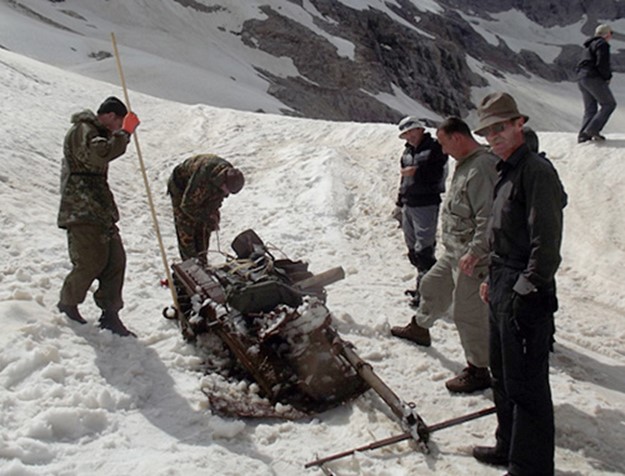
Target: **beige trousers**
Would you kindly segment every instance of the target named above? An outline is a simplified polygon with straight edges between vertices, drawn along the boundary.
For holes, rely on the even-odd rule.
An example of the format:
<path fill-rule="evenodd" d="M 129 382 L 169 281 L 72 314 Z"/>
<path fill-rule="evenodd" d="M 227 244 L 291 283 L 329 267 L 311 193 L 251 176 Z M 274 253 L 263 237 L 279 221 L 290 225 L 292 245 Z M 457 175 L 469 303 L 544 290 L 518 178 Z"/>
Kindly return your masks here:
<path fill-rule="evenodd" d="M 467 362 L 479 367 L 489 367 L 489 335 L 488 306 L 479 298 L 479 288 L 487 273 L 486 268 L 477 268 L 473 276 L 468 276 L 459 270 L 457 258 L 446 252 L 421 280 L 419 288 L 420 294 L 420 303 L 415 318 L 416 323 L 422 327 L 429 328 L 449 311 L 458 331 Z"/>

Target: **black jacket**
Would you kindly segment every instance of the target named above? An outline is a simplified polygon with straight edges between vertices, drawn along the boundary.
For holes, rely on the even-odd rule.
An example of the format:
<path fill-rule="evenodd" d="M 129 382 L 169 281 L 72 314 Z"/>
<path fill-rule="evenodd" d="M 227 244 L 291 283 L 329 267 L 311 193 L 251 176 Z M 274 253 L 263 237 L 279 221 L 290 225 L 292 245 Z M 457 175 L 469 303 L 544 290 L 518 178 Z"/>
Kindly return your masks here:
<path fill-rule="evenodd" d="M 506 161 L 500 160 L 497 166 L 499 179 L 495 186 L 495 195 L 490 223 L 490 234 L 491 256 L 493 262 L 499 261 L 522 270 L 521 279 L 528 281 L 535 287 L 539 288 L 552 282 L 561 260 L 560 249 L 562 237 L 563 215 L 562 211 L 567 202 L 567 196 L 555 169 L 547 158 L 531 152 L 524 143 Z"/>
<path fill-rule="evenodd" d="M 420 144 L 415 148 L 407 142 L 401 158 L 401 167 L 417 166 L 415 176 L 402 176 L 397 201 L 398 206 L 408 205 L 412 207 L 433 205 L 441 203 L 441 195 L 445 190 L 445 181 L 447 174 L 447 166 L 448 156 L 444 154 L 440 145 L 429 133 L 425 133 Z"/>
<path fill-rule="evenodd" d="M 599 77 L 608 82 L 612 76 L 610 61 L 610 47 L 607 41 L 602 37 L 594 37 L 587 40 L 584 44 L 585 49 L 579 62 L 576 68 L 577 75 L 577 79 L 593 77 Z"/>

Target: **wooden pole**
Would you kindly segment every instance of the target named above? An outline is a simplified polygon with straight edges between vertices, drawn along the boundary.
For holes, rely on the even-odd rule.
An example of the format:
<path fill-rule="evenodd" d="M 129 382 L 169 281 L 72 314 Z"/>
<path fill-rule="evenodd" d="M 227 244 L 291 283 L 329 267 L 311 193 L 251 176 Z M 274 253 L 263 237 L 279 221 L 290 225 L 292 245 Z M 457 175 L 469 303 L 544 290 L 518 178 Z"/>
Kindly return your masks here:
<path fill-rule="evenodd" d="M 180 312 L 177 296 L 163 243 L 157 218 L 151 191 L 139 144 L 137 132 L 136 131 L 132 134 L 134 141 L 145 187 L 152 218 L 154 229 L 157 237 L 163 265 L 165 269 L 167 281 L 172 296 L 173 304 L 176 312 Z M 125 101 L 129 111 L 132 110 L 130 103 L 128 92 L 122 67 L 116 41 L 115 35 L 112 31 L 111 38 L 115 57 L 118 71 L 125 98 Z"/>

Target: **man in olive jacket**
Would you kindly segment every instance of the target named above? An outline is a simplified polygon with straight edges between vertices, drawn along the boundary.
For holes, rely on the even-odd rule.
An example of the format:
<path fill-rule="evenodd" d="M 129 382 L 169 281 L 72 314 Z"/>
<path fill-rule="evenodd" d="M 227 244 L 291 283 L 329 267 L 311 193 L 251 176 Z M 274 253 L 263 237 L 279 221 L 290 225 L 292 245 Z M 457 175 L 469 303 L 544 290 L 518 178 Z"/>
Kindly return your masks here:
<path fill-rule="evenodd" d="M 431 345 L 429 328 L 449 311 L 458 330 L 468 366 L 457 376 L 446 382 L 446 386 L 451 392 L 468 393 L 489 388 L 491 383 L 489 369 L 488 339 L 489 331 L 487 306 L 480 299 L 479 288 L 487 273 L 488 257 L 489 252 L 487 227 L 492 205 L 492 198 L 496 175 L 495 165 L 497 158 L 475 140 L 467 124 L 458 117 L 450 117 L 437 127 L 437 138 L 444 152 L 454 157 L 457 163 L 449 188 L 444 200 L 441 215 L 443 254 L 421 280 L 420 289 L 421 300 L 415 316 L 407 326 L 391 328 L 392 334 L 424 346 Z"/>
<path fill-rule="evenodd" d="M 61 179 L 61 200 L 57 223 L 59 227 L 67 230 L 69 255 L 73 266 L 63 283 L 57 308 L 71 319 L 82 324 L 87 323 L 76 307 L 83 302 L 92 283 L 97 279 L 100 285 L 94 295 L 95 304 L 103 310 L 98 325 L 121 336 L 133 335 L 119 319 L 118 312 L 123 307 L 122 292 L 126 261 L 126 256 L 116 223 L 119 219 L 119 213 L 107 181 L 109 163 L 125 153 L 130 135 L 139 124 L 138 118 L 117 98 L 109 97 L 100 106 L 96 115 L 90 109 L 75 113 L 71 119 L 72 125 L 65 137 Z"/>
<path fill-rule="evenodd" d="M 211 232 L 218 230 L 220 221 L 220 208 L 224 199 L 231 193 L 236 194 L 241 190 L 244 184 L 244 177 L 241 171 L 233 166 L 230 162 L 214 154 L 201 154 L 190 158 L 175 167 L 168 181 L 168 192 L 171 197 L 180 256 L 183 260 L 197 258 L 205 262 Z"/>

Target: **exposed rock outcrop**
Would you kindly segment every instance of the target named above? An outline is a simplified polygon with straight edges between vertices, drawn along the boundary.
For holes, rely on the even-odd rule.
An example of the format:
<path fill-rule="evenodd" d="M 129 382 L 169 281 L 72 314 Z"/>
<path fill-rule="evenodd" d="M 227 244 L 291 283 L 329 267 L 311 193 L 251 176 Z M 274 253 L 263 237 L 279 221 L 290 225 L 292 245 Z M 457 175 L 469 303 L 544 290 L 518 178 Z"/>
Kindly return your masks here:
<path fill-rule="evenodd" d="M 354 43 L 354 58 L 339 56 L 337 49 L 329 40 L 286 17 L 268 7 L 261 7 L 268 19 L 262 20 L 248 20 L 243 26 L 241 37 L 248 46 L 257 47 L 275 56 L 286 56 L 291 58 L 303 78 L 278 78 L 268 72 L 263 73 L 273 82 L 270 92 L 303 116 L 321 118 L 363 121 L 380 120 L 396 121 L 402 115 L 375 98 L 378 93 L 394 94 L 392 85 L 396 85 L 407 95 L 442 115 L 465 115 L 473 106 L 469 98 L 471 86 L 485 85 L 484 81 L 469 69 L 462 50 L 452 42 L 432 39 L 418 33 L 417 29 L 400 24 L 374 10 L 357 11 L 336 2 L 317 0 L 312 2 L 326 20 L 315 19 L 317 26 L 328 33 Z"/>

